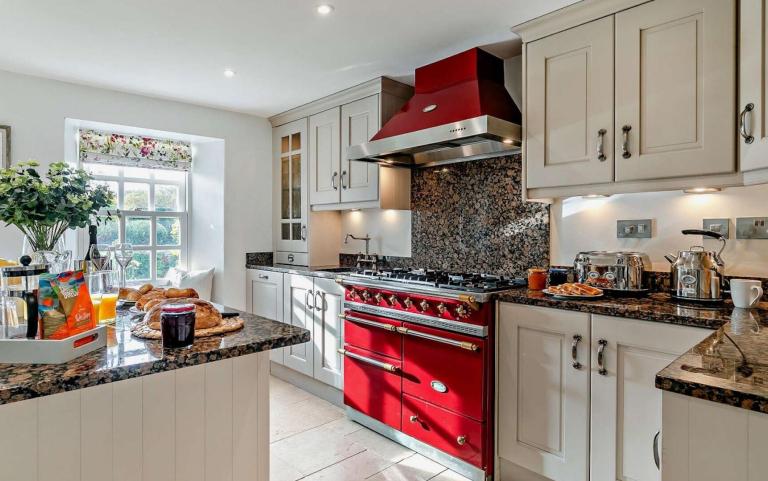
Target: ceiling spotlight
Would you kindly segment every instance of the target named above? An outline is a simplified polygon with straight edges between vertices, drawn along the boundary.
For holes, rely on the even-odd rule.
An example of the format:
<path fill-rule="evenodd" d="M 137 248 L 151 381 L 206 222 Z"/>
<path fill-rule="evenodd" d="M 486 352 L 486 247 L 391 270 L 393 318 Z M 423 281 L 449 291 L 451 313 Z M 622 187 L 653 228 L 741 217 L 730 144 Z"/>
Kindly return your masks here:
<path fill-rule="evenodd" d="M 686 189 L 682 192 L 689 194 L 696 194 L 715 193 L 719 192 L 723 189 L 715 187 L 699 187 L 693 188 Z"/>
<path fill-rule="evenodd" d="M 233 69 L 229 68 L 225 68 L 223 72 L 223 75 L 227 78 L 233 78 L 236 74 L 236 73 Z"/>
<path fill-rule="evenodd" d="M 333 6 L 329 4 L 321 4 L 317 6 L 317 12 L 321 15 L 327 15 L 331 14 L 334 10 Z"/>

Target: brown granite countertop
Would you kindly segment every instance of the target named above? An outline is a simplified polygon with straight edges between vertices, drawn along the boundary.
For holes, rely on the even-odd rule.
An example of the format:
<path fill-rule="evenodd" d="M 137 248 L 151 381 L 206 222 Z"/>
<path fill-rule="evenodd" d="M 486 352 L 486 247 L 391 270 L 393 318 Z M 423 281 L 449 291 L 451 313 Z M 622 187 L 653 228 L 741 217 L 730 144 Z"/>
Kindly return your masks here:
<path fill-rule="evenodd" d="M 251 314 L 239 313 L 246 323 L 243 329 L 226 335 L 197 339 L 189 349 L 163 349 L 160 341 L 137 339 L 130 334 L 130 327 L 137 317 L 126 311 L 118 311 L 119 316 L 115 326 L 108 328 L 108 346 L 62 364 L 50 365 L 0 364 L 0 404 L 4 404 L 162 372 L 255 353 L 310 341 L 309 330 L 269 320 Z"/>

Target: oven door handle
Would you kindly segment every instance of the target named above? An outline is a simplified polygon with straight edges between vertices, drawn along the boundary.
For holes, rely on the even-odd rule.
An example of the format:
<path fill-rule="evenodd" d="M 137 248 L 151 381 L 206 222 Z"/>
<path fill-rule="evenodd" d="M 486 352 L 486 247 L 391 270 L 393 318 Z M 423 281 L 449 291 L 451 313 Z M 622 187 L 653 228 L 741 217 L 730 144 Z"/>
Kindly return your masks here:
<path fill-rule="evenodd" d="M 405 327 L 397 327 L 396 329 L 399 333 L 430 340 L 457 347 L 474 352 L 478 351 L 479 347 L 477 344 L 469 342 L 459 341 L 414 330 L 409 329 Z"/>
<path fill-rule="evenodd" d="M 393 332 L 397 332 L 397 327 L 393 325 L 383 323 L 360 318 L 356 317 L 346 314 L 341 314 L 338 316 L 342 319 L 361 324 Z"/>
<path fill-rule="evenodd" d="M 350 358 L 357 360 L 393 373 L 399 370 L 399 368 L 393 364 L 382 362 L 377 360 L 362 356 L 344 349 L 337 349 L 338 353 Z"/>

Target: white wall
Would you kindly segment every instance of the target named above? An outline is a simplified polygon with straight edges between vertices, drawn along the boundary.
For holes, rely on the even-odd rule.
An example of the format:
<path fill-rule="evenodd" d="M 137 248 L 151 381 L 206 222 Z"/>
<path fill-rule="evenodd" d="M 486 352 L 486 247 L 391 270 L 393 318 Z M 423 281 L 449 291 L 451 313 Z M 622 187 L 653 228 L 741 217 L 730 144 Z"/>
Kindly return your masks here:
<path fill-rule="evenodd" d="M 245 308 L 245 252 L 272 251 L 271 205 L 271 127 L 266 119 L 219 110 L 83 86 L 0 71 L 0 124 L 12 125 L 12 157 L 14 161 L 35 158 L 45 165 L 65 158 L 65 119 L 71 118 L 224 139 L 225 143 L 225 165 L 220 175 L 224 176 L 224 239 L 212 239 L 212 245 L 223 242 L 223 275 L 218 290 L 221 301 L 234 307 Z M 0 227 L 0 257 L 18 257 L 23 238 L 15 227 Z"/>
<path fill-rule="evenodd" d="M 367 209 L 358 211 L 346 211 L 342 213 L 342 221 L 340 247 L 342 253 L 354 254 L 364 251 L 365 242 L 350 239 L 348 244 L 344 244 L 344 238 L 348 232 L 359 237 L 367 234 L 371 236 L 370 249 L 371 253 L 388 256 L 411 257 L 411 211 Z"/>
<path fill-rule="evenodd" d="M 701 228 L 703 218 L 731 218 L 731 237 L 723 254 L 727 273 L 733 275 L 757 276 L 768 277 L 768 240 L 735 240 L 735 219 L 739 217 L 768 216 L 768 185 L 724 189 L 721 193 L 699 195 L 685 194 L 679 191 L 669 192 L 616 195 L 608 198 L 594 199 L 572 198 L 558 201 L 551 207 L 551 262 L 555 265 L 570 265 L 578 252 L 588 250 L 636 250 L 648 253 L 651 258 L 654 270 L 667 271 L 670 265 L 662 256 L 669 252 L 675 253 L 692 245 L 702 245 L 701 236 L 683 236 L 680 231 L 687 228 Z M 616 239 L 616 221 L 620 219 L 654 219 L 654 230 L 652 239 Z M 719 241 L 705 240 L 703 244 L 709 251 L 719 248 Z"/>

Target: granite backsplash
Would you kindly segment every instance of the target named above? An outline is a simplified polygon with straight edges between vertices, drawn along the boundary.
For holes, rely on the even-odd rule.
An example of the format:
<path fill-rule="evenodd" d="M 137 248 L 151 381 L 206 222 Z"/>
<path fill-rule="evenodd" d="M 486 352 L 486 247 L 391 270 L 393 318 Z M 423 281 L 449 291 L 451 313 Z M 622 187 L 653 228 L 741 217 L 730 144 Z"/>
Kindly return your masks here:
<path fill-rule="evenodd" d="M 549 262 L 549 208 L 545 204 L 524 202 L 522 196 L 522 163 L 520 154 L 509 156 L 451 164 L 446 166 L 414 170 L 412 174 L 411 194 L 412 226 L 412 258 L 387 257 L 388 264 L 394 267 L 419 267 L 457 271 L 485 272 L 515 276 L 523 276 L 528 268 L 535 266 L 547 266 Z M 354 265 L 355 255 L 341 255 L 342 265 Z"/>

